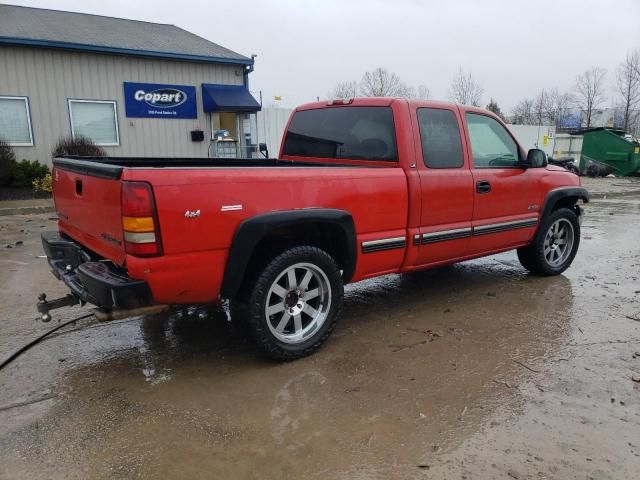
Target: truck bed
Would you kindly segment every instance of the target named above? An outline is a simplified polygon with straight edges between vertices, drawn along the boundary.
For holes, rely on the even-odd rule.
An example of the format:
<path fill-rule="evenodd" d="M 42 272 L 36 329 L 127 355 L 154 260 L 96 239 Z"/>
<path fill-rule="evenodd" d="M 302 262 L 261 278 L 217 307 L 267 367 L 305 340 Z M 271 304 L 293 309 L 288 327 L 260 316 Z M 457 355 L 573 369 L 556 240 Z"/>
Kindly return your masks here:
<path fill-rule="evenodd" d="M 380 165 L 367 165 L 350 163 L 328 163 L 308 161 L 284 160 L 275 158 L 255 159 L 231 158 L 149 157 L 100 157 L 78 156 L 59 156 L 52 161 L 54 165 L 77 173 L 98 176 L 104 178 L 119 179 L 123 168 L 223 168 L 252 167 L 256 168 L 275 167 L 316 167 L 373 168 L 398 167 L 397 162 Z"/>
<path fill-rule="evenodd" d="M 321 208 L 348 211 L 354 220 L 358 242 L 406 235 L 408 208 L 407 178 L 397 162 L 381 162 L 376 166 L 339 163 L 272 159 L 247 160 L 243 159 L 93 157 L 59 157 L 54 160 L 53 188 L 60 233 L 68 237 L 85 249 L 127 271 L 131 278 L 148 282 L 156 302 L 164 303 L 204 303 L 215 300 L 220 287 L 228 252 L 236 232 L 243 221 L 263 214 Z M 163 254 L 153 258 L 141 258 L 126 252 L 122 222 L 121 195 L 123 182 L 137 182 L 151 185 Z M 401 264 L 405 250 L 397 249 L 378 256 L 372 262 L 362 263 L 354 276 L 361 278 L 380 270 L 388 270 Z M 184 286 L 176 296 L 175 285 Z"/>

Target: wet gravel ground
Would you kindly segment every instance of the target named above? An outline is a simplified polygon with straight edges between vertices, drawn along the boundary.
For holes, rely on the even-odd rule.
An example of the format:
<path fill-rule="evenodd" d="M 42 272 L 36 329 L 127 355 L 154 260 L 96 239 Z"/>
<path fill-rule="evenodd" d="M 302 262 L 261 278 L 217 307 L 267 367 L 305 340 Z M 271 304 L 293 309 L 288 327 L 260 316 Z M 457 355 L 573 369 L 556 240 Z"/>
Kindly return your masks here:
<path fill-rule="evenodd" d="M 40 344 L 0 372 L 0 478 L 152 478 L 491 479 L 629 479 L 640 478 L 640 382 L 640 329 L 640 182 L 626 179 L 584 180 L 597 198 L 587 206 L 580 250 L 572 267 L 562 276 L 541 279 L 526 274 L 512 252 L 436 270 L 407 275 L 391 275 L 347 287 L 344 313 L 334 335 L 316 356 L 282 365 L 264 360 L 233 326 L 223 308 L 212 308 L 207 319 L 162 315 L 70 327 Z M 35 321 L 34 299 L 41 290 L 55 296 L 66 292 L 48 271 L 39 243 L 39 231 L 56 227 L 49 215 L 0 217 L 0 359 L 52 326 Z M 54 321 L 70 319 L 84 311 L 76 307 L 55 315 Z"/>

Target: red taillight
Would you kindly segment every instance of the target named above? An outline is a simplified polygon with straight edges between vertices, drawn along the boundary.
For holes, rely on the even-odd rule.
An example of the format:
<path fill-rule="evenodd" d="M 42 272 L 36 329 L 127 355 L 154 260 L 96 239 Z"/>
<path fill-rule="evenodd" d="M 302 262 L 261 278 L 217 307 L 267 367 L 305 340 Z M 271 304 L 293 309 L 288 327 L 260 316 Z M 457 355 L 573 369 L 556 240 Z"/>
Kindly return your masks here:
<path fill-rule="evenodd" d="M 158 256 L 162 254 L 159 250 L 159 246 L 157 242 L 151 243 L 134 243 L 125 241 L 125 249 L 128 254 L 139 257 L 149 257 Z"/>
<path fill-rule="evenodd" d="M 133 217 L 149 217 L 154 215 L 154 202 L 151 187 L 148 183 L 140 182 L 123 182 L 122 187 L 122 215 Z"/>
<path fill-rule="evenodd" d="M 121 201 L 122 223 L 124 234 L 124 243 L 126 252 L 132 255 L 142 257 L 157 256 L 162 254 L 162 247 L 156 208 L 151 187 L 147 182 L 122 182 L 122 188 Z"/>

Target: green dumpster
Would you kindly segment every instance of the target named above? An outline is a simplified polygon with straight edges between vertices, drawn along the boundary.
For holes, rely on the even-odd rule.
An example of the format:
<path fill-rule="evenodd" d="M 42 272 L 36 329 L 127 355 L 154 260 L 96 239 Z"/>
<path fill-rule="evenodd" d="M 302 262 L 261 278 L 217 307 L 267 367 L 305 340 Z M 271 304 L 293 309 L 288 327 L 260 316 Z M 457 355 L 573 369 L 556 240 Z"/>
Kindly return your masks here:
<path fill-rule="evenodd" d="M 601 167 L 605 167 L 613 173 L 620 176 L 626 176 L 640 171 L 640 143 L 623 130 L 602 127 L 586 129 L 576 133 L 583 135 L 583 141 L 579 168 L 581 173 L 586 173 L 590 165 L 595 164 Z"/>

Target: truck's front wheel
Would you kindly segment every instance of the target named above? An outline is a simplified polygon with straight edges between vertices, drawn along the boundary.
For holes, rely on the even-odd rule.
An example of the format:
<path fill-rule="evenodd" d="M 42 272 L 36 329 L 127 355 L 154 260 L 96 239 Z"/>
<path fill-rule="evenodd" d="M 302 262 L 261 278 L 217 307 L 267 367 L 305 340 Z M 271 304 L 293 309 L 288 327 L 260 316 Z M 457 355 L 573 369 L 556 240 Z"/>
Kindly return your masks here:
<path fill-rule="evenodd" d="M 281 360 L 291 360 L 309 355 L 319 348 L 333 330 L 341 307 L 343 296 L 343 283 L 339 268 L 331 256 L 319 248 L 308 246 L 291 248 L 275 257 L 256 277 L 248 299 L 248 321 L 251 333 L 259 346 L 271 357 Z"/>
<path fill-rule="evenodd" d="M 518 249 L 518 257 L 522 265 L 531 272 L 538 275 L 547 276 L 560 274 L 570 266 L 577 252 L 580 241 L 580 226 L 577 215 L 572 209 L 560 208 L 543 219 L 533 241 L 529 246 Z"/>

